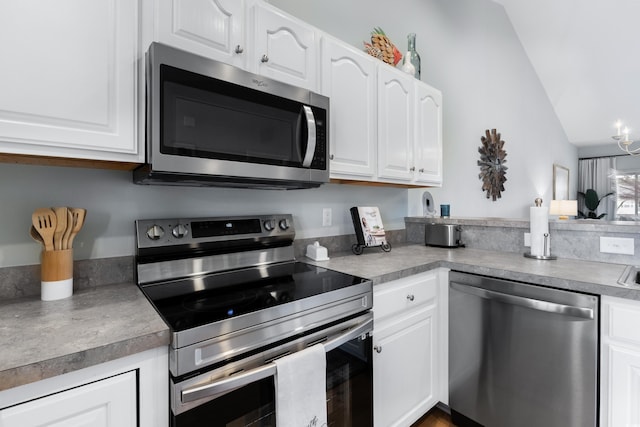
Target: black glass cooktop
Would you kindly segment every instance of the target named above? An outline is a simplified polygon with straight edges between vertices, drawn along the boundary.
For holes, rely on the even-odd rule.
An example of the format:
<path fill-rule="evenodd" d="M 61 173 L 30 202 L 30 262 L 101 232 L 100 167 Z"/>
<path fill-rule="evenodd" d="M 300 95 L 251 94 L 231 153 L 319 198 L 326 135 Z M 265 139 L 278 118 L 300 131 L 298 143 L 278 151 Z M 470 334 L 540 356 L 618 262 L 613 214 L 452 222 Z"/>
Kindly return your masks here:
<path fill-rule="evenodd" d="M 361 283 L 366 279 L 299 262 L 288 263 L 257 267 L 216 274 L 173 281 L 142 287 L 143 291 L 173 331 L 177 332 L 288 303 Z"/>

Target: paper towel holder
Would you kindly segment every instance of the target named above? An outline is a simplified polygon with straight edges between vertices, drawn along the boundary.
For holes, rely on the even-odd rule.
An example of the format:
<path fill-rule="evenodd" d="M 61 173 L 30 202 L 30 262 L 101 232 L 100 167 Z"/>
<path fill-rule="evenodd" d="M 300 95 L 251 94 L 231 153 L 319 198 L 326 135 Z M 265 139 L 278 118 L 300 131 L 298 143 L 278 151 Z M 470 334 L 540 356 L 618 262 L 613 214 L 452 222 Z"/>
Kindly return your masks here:
<path fill-rule="evenodd" d="M 549 245 L 549 234 L 545 232 L 544 237 L 544 252 L 545 254 L 549 253 L 549 255 L 532 255 L 531 252 L 526 252 L 523 254 L 525 257 L 539 260 L 556 260 L 558 256 L 552 255 L 550 254 Z M 537 201 L 539 199 L 536 199 L 536 203 Z"/>
<path fill-rule="evenodd" d="M 534 255 L 530 252 L 526 252 L 523 254 L 525 257 L 539 260 L 553 260 L 557 259 L 557 256 L 551 255 L 550 250 L 550 238 L 549 233 L 544 233 L 544 246 L 543 255 Z M 534 200 L 535 207 L 541 207 L 543 200 L 539 197 Z"/>

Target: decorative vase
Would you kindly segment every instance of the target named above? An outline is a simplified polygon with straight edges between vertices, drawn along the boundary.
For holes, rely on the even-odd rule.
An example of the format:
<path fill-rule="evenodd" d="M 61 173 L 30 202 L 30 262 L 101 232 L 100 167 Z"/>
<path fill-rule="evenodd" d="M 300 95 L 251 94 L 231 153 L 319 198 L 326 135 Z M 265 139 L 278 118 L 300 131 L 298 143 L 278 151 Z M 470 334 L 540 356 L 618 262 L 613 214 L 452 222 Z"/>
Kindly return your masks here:
<path fill-rule="evenodd" d="M 402 69 L 408 73 L 411 69 L 410 65 L 412 65 L 414 70 L 413 74 L 415 78 L 420 79 L 421 73 L 421 62 L 420 57 L 415 49 L 415 45 L 416 33 L 411 33 L 407 35 L 408 43 L 408 50 L 403 59 L 403 64 Z"/>

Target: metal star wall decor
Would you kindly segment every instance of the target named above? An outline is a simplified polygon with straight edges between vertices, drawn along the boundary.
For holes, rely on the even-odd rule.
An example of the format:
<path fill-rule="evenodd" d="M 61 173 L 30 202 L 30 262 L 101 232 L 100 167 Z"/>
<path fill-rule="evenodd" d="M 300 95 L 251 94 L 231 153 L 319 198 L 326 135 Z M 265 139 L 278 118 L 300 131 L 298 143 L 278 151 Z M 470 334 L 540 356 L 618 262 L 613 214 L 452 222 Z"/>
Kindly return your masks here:
<path fill-rule="evenodd" d="M 480 155 L 480 159 L 477 163 L 481 170 L 479 177 L 483 181 L 482 190 L 486 192 L 486 198 L 490 198 L 494 201 L 501 197 L 501 192 L 505 191 L 504 183 L 508 180 L 505 175 L 508 168 L 505 164 L 507 152 L 503 149 L 505 142 L 501 140 L 501 135 L 495 131 L 497 129 L 492 129 L 490 133 L 489 129 L 485 131 L 485 136 L 481 137 L 482 146 L 478 148 Z"/>

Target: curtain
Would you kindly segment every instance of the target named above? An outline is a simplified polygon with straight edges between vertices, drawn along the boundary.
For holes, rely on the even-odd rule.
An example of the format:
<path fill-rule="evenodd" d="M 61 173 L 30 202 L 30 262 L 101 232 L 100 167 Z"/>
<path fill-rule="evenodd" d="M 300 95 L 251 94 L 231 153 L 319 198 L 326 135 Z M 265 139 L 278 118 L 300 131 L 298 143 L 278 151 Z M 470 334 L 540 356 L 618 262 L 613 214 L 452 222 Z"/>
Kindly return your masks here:
<path fill-rule="evenodd" d="M 601 158 L 580 159 L 578 163 L 578 192 L 584 193 L 588 189 L 594 189 L 600 198 L 610 192 L 615 192 L 615 181 L 616 157 L 599 157 Z M 607 214 L 601 219 L 608 220 L 615 220 L 616 199 L 614 194 L 603 199 L 600 203 L 596 212 L 597 216 L 603 213 Z M 583 197 L 578 197 L 578 210 L 587 215 L 588 211 L 585 205 Z"/>

